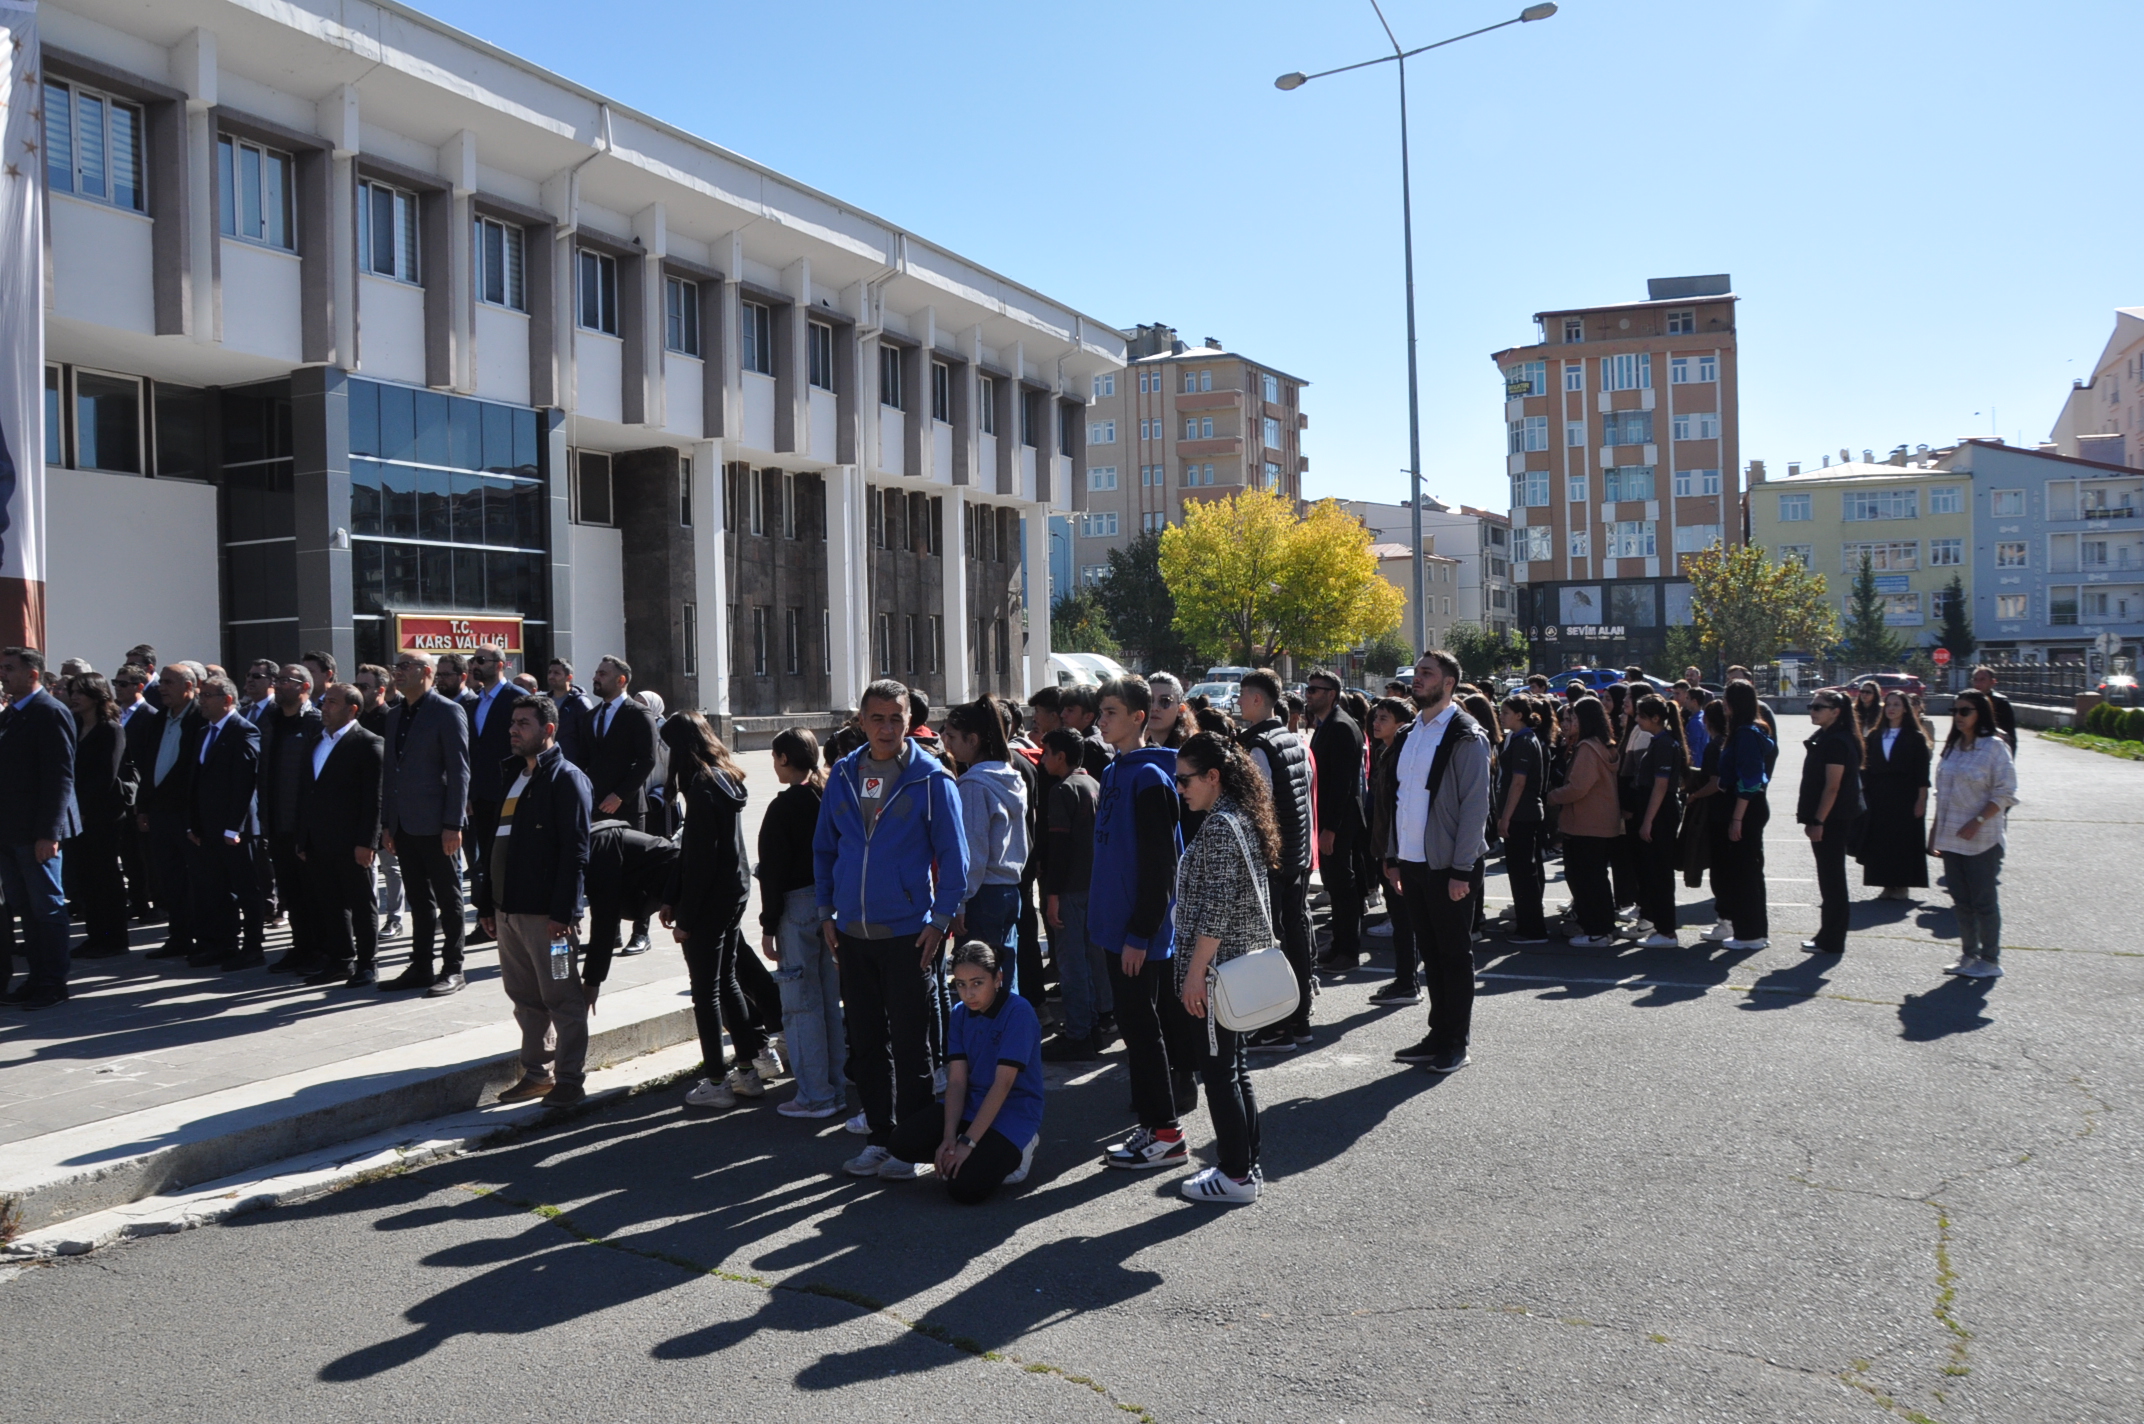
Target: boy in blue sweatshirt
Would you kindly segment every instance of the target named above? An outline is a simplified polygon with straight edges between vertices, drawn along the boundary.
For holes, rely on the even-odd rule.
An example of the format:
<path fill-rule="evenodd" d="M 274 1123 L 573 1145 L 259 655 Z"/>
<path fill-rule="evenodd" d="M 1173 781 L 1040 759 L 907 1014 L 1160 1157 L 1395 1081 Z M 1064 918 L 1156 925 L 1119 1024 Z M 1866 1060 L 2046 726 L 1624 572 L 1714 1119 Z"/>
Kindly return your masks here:
<path fill-rule="evenodd" d="M 1095 842 L 1088 908 L 1088 932 L 1107 962 L 1140 1125 L 1128 1140 L 1112 1147 L 1105 1156 L 1107 1164 L 1137 1171 L 1186 1161 L 1187 1148 L 1178 1125 L 1175 1095 L 1162 1023 L 1162 1002 L 1173 988 L 1171 912 L 1177 867 L 1182 851 L 1175 749 L 1143 745 L 1151 694 L 1144 678 L 1129 674 L 1102 685 L 1096 725 L 1116 753 L 1102 773 L 1095 815 Z"/>
<path fill-rule="evenodd" d="M 909 740 L 909 692 L 897 681 L 879 680 L 865 688 L 858 716 L 868 742 L 836 763 L 825 790 L 813 839 L 815 888 L 825 942 L 836 953 L 855 1081 L 869 1129 L 868 1147 L 843 1165 L 851 1175 L 906 1179 L 920 1175 L 920 1165 L 896 1157 L 891 1149 L 900 1123 L 934 1114 L 930 1032 L 935 957 L 966 890 L 969 860 L 955 783 L 937 759 Z"/>

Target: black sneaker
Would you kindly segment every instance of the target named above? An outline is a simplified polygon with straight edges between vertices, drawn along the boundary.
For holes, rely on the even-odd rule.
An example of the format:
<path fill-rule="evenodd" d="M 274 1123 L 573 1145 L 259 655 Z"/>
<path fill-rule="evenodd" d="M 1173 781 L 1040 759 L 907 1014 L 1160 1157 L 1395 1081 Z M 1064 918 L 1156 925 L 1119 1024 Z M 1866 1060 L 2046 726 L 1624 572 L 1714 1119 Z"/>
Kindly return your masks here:
<path fill-rule="evenodd" d="M 1417 1005 L 1421 1000 L 1419 990 L 1410 984 L 1396 980 L 1390 982 L 1370 995 L 1370 1003 L 1381 1006 Z"/>
<path fill-rule="evenodd" d="M 1397 1052 L 1393 1055 L 1394 1061 L 1408 1064 L 1425 1065 L 1433 1063 L 1442 1055 L 1442 1051 L 1434 1047 L 1426 1037 L 1421 1041 Z"/>
<path fill-rule="evenodd" d="M 1254 1052 L 1293 1052 L 1297 1046 L 1293 1035 L 1283 1026 L 1275 1026 L 1259 1031 L 1250 1038 L 1246 1045 L 1247 1049 Z"/>
<path fill-rule="evenodd" d="M 1447 1050 L 1438 1054 L 1425 1065 L 1433 1074 L 1448 1075 L 1466 1067 L 1471 1061 L 1465 1049 Z"/>
<path fill-rule="evenodd" d="M 1084 1062 L 1096 1059 L 1099 1055 L 1093 1037 L 1075 1038 L 1061 1034 L 1052 1039 L 1043 1046 L 1042 1057 L 1045 1062 Z"/>

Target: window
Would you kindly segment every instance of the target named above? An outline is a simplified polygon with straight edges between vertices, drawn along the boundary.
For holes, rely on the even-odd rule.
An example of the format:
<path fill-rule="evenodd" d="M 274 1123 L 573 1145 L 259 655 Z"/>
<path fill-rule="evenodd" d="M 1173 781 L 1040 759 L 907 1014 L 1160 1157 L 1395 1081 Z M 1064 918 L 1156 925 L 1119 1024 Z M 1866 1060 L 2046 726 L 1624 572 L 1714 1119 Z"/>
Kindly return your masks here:
<path fill-rule="evenodd" d="M 581 524 L 609 526 L 613 521 L 612 502 L 611 457 L 607 454 L 579 450 L 574 454 L 573 518 Z"/>
<path fill-rule="evenodd" d="M 1142 516 L 1142 529 L 1149 532 L 1158 532 L 1167 529 L 1167 517 L 1164 511 L 1147 511 Z"/>
<path fill-rule="evenodd" d="M 1929 614 L 1931 621 L 1940 621 L 1947 617 L 1950 611 L 1952 593 L 1948 588 L 1933 590 L 1930 594 L 1930 607 Z"/>
<path fill-rule="evenodd" d="M 1573 528 L 1568 534 L 1568 555 L 1574 559 L 1583 559 L 1589 557 L 1590 539 L 1588 530 L 1584 528 Z"/>
<path fill-rule="evenodd" d="M 1549 503 L 1549 486 L 1550 472 L 1545 470 L 1523 472 L 1512 477 L 1512 505 L 1516 508 L 1546 507 Z"/>
<path fill-rule="evenodd" d="M 137 474 L 144 472 L 142 450 L 141 382 L 136 378 L 87 372 L 78 368 L 73 372 L 74 400 L 75 463 L 78 468 Z"/>
<path fill-rule="evenodd" d="M 1265 462 L 1264 467 L 1264 479 L 1263 488 L 1278 491 L 1281 485 L 1281 468 L 1276 462 Z M 1208 467 L 1208 482 L 1211 483 L 1211 467 Z"/>
<path fill-rule="evenodd" d="M 943 552 L 944 497 L 934 496 L 929 498 L 924 512 L 925 526 L 925 550 L 929 557 L 941 557 Z"/>
<path fill-rule="evenodd" d="M 287 155 L 226 137 L 218 139 L 219 230 L 225 235 L 288 250 L 294 248 L 292 160 Z"/>
<path fill-rule="evenodd" d="M 1566 437 L 1565 442 L 1567 448 L 1583 448 L 1587 443 L 1586 426 L 1584 421 L 1572 421 L 1565 424 Z"/>
<path fill-rule="evenodd" d="M 1276 419 L 1269 417 L 1263 420 L 1263 440 L 1266 448 L 1278 450 L 1282 448 L 1281 423 Z"/>
<path fill-rule="evenodd" d="M 985 375 L 978 378 L 978 423 L 981 434 L 996 435 L 996 378 Z"/>
<path fill-rule="evenodd" d="M 1114 511 L 1103 511 L 1084 515 L 1082 535 L 1089 538 L 1115 537 L 1118 532 L 1118 513 Z"/>
<path fill-rule="evenodd" d="M 932 420 L 947 423 L 951 422 L 951 371 L 949 363 L 934 360 L 931 364 L 932 395 Z"/>
<path fill-rule="evenodd" d="M 1273 404 L 1280 404 L 1280 394 L 1278 378 L 1271 374 L 1263 374 L 1261 378 L 1262 395 L 1265 402 Z"/>
<path fill-rule="evenodd" d="M 1553 557 L 1553 530 L 1545 526 L 1538 526 L 1514 531 L 1514 559 L 1519 562 L 1546 561 Z"/>
<path fill-rule="evenodd" d="M 1654 443 L 1653 415 L 1651 411 L 1636 410 L 1606 413 L 1603 417 L 1603 445 L 1641 445 Z"/>
<path fill-rule="evenodd" d="M 1679 498 L 1706 495 L 1718 495 L 1721 491 L 1720 473 L 1717 469 L 1677 470 L 1673 478 L 1674 495 Z"/>
<path fill-rule="evenodd" d="M 2027 544 L 2023 542 L 1998 542 L 1995 546 L 1995 563 L 1997 568 L 2023 568 L 2027 566 Z"/>
<path fill-rule="evenodd" d="M 742 303 L 740 319 L 740 367 L 744 371 L 772 376 L 774 370 L 772 342 L 771 312 L 764 304 L 748 301 Z"/>
<path fill-rule="evenodd" d="M 1209 486 L 1215 483 L 1215 468 L 1214 464 L 1187 463 L 1183 468 L 1182 483 L 1187 486 Z M 1161 467 L 1155 467 L 1157 476 L 1155 483 L 1161 483 L 1160 477 Z"/>
<path fill-rule="evenodd" d="M 1092 491 L 1115 490 L 1118 486 L 1116 466 L 1095 466 L 1088 469 L 1088 488 Z"/>
<path fill-rule="evenodd" d="M 874 650 L 879 672 L 884 675 L 893 672 L 891 614 L 881 613 L 876 616 L 874 627 Z"/>
<path fill-rule="evenodd" d="M 140 108 L 73 84 L 47 82 L 44 87 L 46 160 L 49 188 L 139 212 L 144 206 L 142 178 L 142 117 Z M 287 233 L 288 158 L 277 171 L 277 199 Z M 260 150 L 254 148 L 256 193 L 261 179 Z M 289 246 L 287 240 L 278 240 L 276 245 Z"/>
<path fill-rule="evenodd" d="M 784 610 L 784 665 L 786 673 L 795 675 L 801 672 L 801 631 L 802 609 L 795 607 L 789 607 Z"/>
<path fill-rule="evenodd" d="M 2086 539 L 2079 542 L 2080 556 L 2080 566 L 2085 568 L 2106 567 L 2109 562 L 2109 542 L 2103 539 Z"/>
<path fill-rule="evenodd" d="M 1579 318 L 1565 318 L 1562 324 L 1563 342 L 1567 344 L 1574 344 L 1583 342 L 1583 321 Z"/>
<path fill-rule="evenodd" d="M 682 642 L 681 671 L 683 676 L 692 677 L 698 676 L 697 655 L 698 629 L 696 604 L 690 602 L 681 604 L 682 620 Z"/>
<path fill-rule="evenodd" d="M 1620 558 L 1635 557 L 1654 557 L 1657 553 L 1655 520 L 1619 521 L 1608 526 L 1609 543 L 1604 556 Z"/>
<path fill-rule="evenodd" d="M 1094 587 L 1101 583 L 1108 575 L 1109 567 L 1105 564 L 1087 564 L 1080 567 L 1080 584 L 1084 587 Z"/>
<path fill-rule="evenodd" d="M 786 471 L 781 474 L 781 524 L 784 537 L 793 540 L 798 537 L 797 475 Z"/>
<path fill-rule="evenodd" d="M 1678 525 L 1674 531 L 1674 552 L 1685 554 L 1700 552 L 1720 542 L 1721 525 L 1713 524 Z"/>
<path fill-rule="evenodd" d="M 1655 467 L 1645 466 L 1611 467 L 1603 472 L 1603 503 L 1612 503 L 1620 501 L 1649 501 L 1656 498 Z"/>
<path fill-rule="evenodd" d="M 1720 430 L 1718 414 L 1714 412 L 1677 413 L 1673 421 L 1673 438 L 1678 441 L 1702 439 L 1718 439 Z"/>
<path fill-rule="evenodd" d="M 1962 487 L 1951 486 L 1949 487 L 1935 487 L 1928 490 L 1928 506 L 1930 515 L 1963 513 L 1963 502 Z"/>
<path fill-rule="evenodd" d="M 1690 370 L 1693 358 L 1685 357 L 1672 357 L 1669 362 L 1670 384 L 1675 385 L 1689 383 L 1691 379 Z"/>
<path fill-rule="evenodd" d="M 1546 361 L 1530 361 L 1514 364 L 1503 369 L 1506 399 L 1547 395 L 1548 391 Z"/>
<path fill-rule="evenodd" d="M 1095 399 L 1113 397 L 1115 392 L 1115 374 L 1109 373 L 1097 375 L 1092 378 L 1092 394 Z"/>
<path fill-rule="evenodd" d="M 1696 330 L 1694 310 L 1686 309 L 1667 313 L 1666 330 L 1668 335 L 1681 335 L 1694 334 Z"/>
<path fill-rule="evenodd" d="M 1575 475 L 1567 477 L 1567 501 L 1574 503 L 1583 503 L 1589 498 L 1588 477 L 1584 475 Z"/>
<path fill-rule="evenodd" d="M 747 526 L 749 533 L 760 537 L 767 533 L 764 472 L 747 469 L 745 477 L 746 484 Z"/>
<path fill-rule="evenodd" d="M 1778 547 L 1779 562 L 1795 562 L 1806 568 L 1813 566 L 1813 544 L 1785 544 Z"/>
<path fill-rule="evenodd" d="M 1186 417 L 1184 439 L 1191 440 L 1213 437 L 1213 417 L 1209 416 L 1202 418 Z M 1203 435 L 1200 433 L 1203 425 Z"/>
<path fill-rule="evenodd" d="M 834 369 L 834 329 L 825 323 L 807 323 L 809 382 L 812 387 L 829 391 L 835 390 Z"/>
<path fill-rule="evenodd" d="M 1778 495 L 1778 518 L 1780 522 L 1806 522 L 1812 520 L 1811 505 L 1811 496 L 1807 493 Z"/>
<path fill-rule="evenodd" d="M 883 344 L 880 349 L 880 405 L 899 410 L 905 409 L 902 387 L 901 359 L 902 353 L 899 348 Z"/>
<path fill-rule="evenodd" d="M 830 609 L 821 609 L 821 626 L 822 674 L 831 674 L 831 641 Z"/>
<path fill-rule="evenodd" d="M 680 461 L 679 478 L 679 527 L 690 528 L 693 523 L 692 477 L 692 463 L 690 457 L 682 457 Z"/>
<path fill-rule="evenodd" d="M 519 311 L 527 311 L 524 280 L 525 236 L 523 228 L 480 216 L 474 220 L 473 235 L 474 285 L 478 301 Z"/>
<path fill-rule="evenodd" d="M 927 648 L 928 662 L 927 671 L 933 673 L 940 671 L 943 654 L 943 623 L 941 615 L 932 614 L 927 616 L 927 631 L 928 637 Z"/>
<path fill-rule="evenodd" d="M 902 634 L 904 653 L 904 671 L 911 673 L 917 672 L 917 656 L 916 617 L 912 615 L 903 615 Z"/>
<path fill-rule="evenodd" d="M 1990 494 L 1990 513 L 1996 517 L 2022 517 L 2025 512 L 2025 492 L 2021 489 L 2014 490 L 1993 490 Z"/>
<path fill-rule="evenodd" d="M 46 465 L 58 466 L 64 463 L 64 411 L 61 390 L 61 371 L 58 365 L 46 365 L 44 372 L 44 458 Z"/>
<path fill-rule="evenodd" d="M 1873 571 L 1877 573 L 1914 571 L 1919 567 L 1917 541 L 1878 541 L 1874 542 L 1850 542 L 1842 544 L 1842 572 L 1849 577 L 1857 574 L 1864 554 L 1868 556 Z"/>
<path fill-rule="evenodd" d="M 1544 451 L 1548 449 L 1548 422 L 1546 416 L 1530 416 L 1508 422 L 1509 452 L 1514 454 L 1532 451 Z"/>
<path fill-rule="evenodd" d="M 1116 422 L 1110 421 L 1091 422 L 1089 426 L 1089 444 L 1094 445 L 1112 444 L 1116 442 Z"/>
<path fill-rule="evenodd" d="M 754 605 L 751 610 L 752 669 L 754 676 L 765 677 L 769 671 L 769 610 L 766 606 Z"/>
<path fill-rule="evenodd" d="M 699 357 L 702 353 L 700 334 L 700 289 L 698 283 L 674 277 L 666 277 L 664 284 L 665 310 L 665 346 L 667 350 L 691 357 Z"/>
<path fill-rule="evenodd" d="M 1602 389 L 1609 391 L 1648 389 L 1652 386 L 1650 353 L 1630 353 L 1601 358 Z"/>
<path fill-rule="evenodd" d="M 415 194 L 367 180 L 358 184 L 359 267 L 363 271 L 415 284 L 420 280 L 418 261 L 419 235 L 419 203 Z"/>
<path fill-rule="evenodd" d="M 583 249 L 577 252 L 578 309 L 577 323 L 583 329 L 615 336 L 619 334 L 617 278 L 617 265 L 615 259 L 607 255 Z"/>
<path fill-rule="evenodd" d="M 1996 597 L 1996 615 L 1999 620 L 2018 621 L 2028 617 L 2028 596 L 2023 594 L 2003 594 Z"/>
<path fill-rule="evenodd" d="M 1199 391 L 1204 392 L 1212 391 L 1211 378 L 1212 374 L 1210 370 L 1206 370 L 1199 373 Z"/>
<path fill-rule="evenodd" d="M 1918 490 L 1906 489 L 1878 491 L 1852 490 L 1843 495 L 1843 520 L 1851 522 L 1890 519 L 1913 519 L 1918 517 Z"/>

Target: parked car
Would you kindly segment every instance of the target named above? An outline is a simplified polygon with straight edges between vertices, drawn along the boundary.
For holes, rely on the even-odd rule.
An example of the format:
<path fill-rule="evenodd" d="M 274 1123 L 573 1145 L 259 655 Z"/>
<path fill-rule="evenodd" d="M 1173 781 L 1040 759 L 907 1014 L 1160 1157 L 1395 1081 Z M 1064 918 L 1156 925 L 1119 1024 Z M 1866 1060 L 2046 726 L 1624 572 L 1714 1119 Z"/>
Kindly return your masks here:
<path fill-rule="evenodd" d="M 1896 672 L 1866 672 L 1848 677 L 1835 686 L 1817 689 L 1818 692 L 1835 692 L 1852 699 L 1862 683 L 1874 681 L 1885 694 L 1894 691 L 1900 691 L 1915 699 L 1925 697 L 1925 684 L 1915 675 Z"/>
<path fill-rule="evenodd" d="M 1216 666 L 1207 669 L 1205 676 L 1208 681 L 1240 682 L 1243 677 L 1256 669 L 1244 666 Z"/>
<path fill-rule="evenodd" d="M 1051 670 L 1059 687 L 1082 686 L 1097 686 L 1101 681 L 1087 665 L 1073 660 L 1075 655 L 1052 653 L 1049 660 Z"/>
<path fill-rule="evenodd" d="M 1213 706 L 1232 715 L 1238 710 L 1238 696 L 1240 692 L 1240 682 L 1215 680 L 1198 683 L 1188 690 L 1187 697 L 1206 696 Z"/>
<path fill-rule="evenodd" d="M 2133 706 L 2144 705 L 2140 700 L 2139 678 L 2126 674 L 2108 674 L 2101 679 L 2096 689 L 2104 701 L 2112 705 Z"/>
<path fill-rule="evenodd" d="M 1129 671 L 1120 663 L 1105 655 L 1094 653 L 1067 653 L 1059 655 L 1070 661 L 1087 668 L 1093 675 L 1096 683 L 1106 682 L 1112 679 L 1128 675 Z"/>

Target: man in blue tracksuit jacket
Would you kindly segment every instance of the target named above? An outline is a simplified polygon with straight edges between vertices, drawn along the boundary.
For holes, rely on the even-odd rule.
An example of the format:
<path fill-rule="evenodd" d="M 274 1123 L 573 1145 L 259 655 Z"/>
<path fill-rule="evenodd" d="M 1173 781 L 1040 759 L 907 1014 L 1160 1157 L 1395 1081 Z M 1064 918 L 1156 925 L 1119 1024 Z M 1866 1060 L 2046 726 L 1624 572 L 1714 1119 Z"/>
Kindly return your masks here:
<path fill-rule="evenodd" d="M 879 680 L 865 688 L 857 715 L 869 741 L 834 766 L 825 789 L 813 841 L 815 886 L 824 937 L 837 958 L 852 1061 L 850 1067 L 870 1130 L 867 1148 L 843 1166 L 852 1175 L 896 1178 L 920 1175 L 921 1166 L 894 1158 L 890 1149 L 897 1124 L 936 1112 L 928 1029 L 932 1014 L 931 975 L 947 927 L 960 909 L 970 868 L 955 780 L 936 759 L 909 740 L 909 691 L 897 681 Z"/>
<path fill-rule="evenodd" d="M 1104 1158 L 1111 1165 L 1139 1171 L 1184 1162 L 1188 1151 L 1178 1124 L 1174 1087 L 1162 1023 L 1163 999 L 1172 996 L 1173 891 L 1182 847 L 1175 750 L 1143 744 L 1151 695 L 1144 678 L 1128 674 L 1100 688 L 1097 726 L 1115 753 L 1100 779 L 1088 913 L 1089 936 L 1107 961 L 1140 1126 L 1128 1141 L 1111 1147 Z"/>

